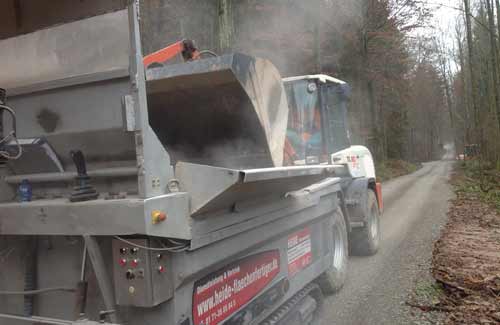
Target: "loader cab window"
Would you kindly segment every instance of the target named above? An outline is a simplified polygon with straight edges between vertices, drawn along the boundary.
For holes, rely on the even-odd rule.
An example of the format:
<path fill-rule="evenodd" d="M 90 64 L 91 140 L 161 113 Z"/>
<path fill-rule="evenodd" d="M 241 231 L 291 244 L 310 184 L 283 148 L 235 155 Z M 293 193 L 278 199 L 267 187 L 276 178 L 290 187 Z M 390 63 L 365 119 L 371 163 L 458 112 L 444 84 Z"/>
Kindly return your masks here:
<path fill-rule="evenodd" d="M 325 83 L 322 87 L 322 97 L 325 108 L 325 135 L 329 154 L 337 152 L 350 147 L 350 142 L 349 129 L 347 121 L 347 105 L 349 94 L 349 87 L 345 84 Z"/>
<path fill-rule="evenodd" d="M 285 84 L 289 106 L 289 113 L 288 124 L 285 147 L 285 163 L 289 165 L 313 164 L 321 162 L 319 160 L 323 153 L 323 138 L 321 124 L 321 113 L 319 97 L 319 91 L 316 82 L 308 80 L 299 80 Z"/>

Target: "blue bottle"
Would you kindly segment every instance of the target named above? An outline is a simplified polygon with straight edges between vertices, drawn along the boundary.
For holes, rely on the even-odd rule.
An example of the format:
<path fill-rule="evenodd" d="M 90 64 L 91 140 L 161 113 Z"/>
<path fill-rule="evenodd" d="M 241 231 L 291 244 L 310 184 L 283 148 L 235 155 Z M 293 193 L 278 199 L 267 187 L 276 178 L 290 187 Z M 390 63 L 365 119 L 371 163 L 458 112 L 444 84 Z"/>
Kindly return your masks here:
<path fill-rule="evenodd" d="M 18 192 L 19 196 L 21 202 L 28 202 L 32 200 L 32 187 L 28 180 L 24 178 L 18 188 Z"/>

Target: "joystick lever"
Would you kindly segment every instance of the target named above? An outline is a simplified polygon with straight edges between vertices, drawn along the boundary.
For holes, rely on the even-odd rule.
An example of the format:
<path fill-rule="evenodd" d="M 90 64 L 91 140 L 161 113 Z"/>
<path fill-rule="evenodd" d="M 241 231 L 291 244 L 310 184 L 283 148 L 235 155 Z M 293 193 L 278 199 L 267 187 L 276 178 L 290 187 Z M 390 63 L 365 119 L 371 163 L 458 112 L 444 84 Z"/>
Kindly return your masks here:
<path fill-rule="evenodd" d="M 97 199 L 98 194 L 94 187 L 91 185 L 90 178 L 87 173 L 86 166 L 85 158 L 81 150 L 71 151 L 70 154 L 75 165 L 77 171 L 77 175 L 75 178 L 76 184 L 71 194 L 70 199 L 71 202 L 78 202 L 92 200 Z"/>

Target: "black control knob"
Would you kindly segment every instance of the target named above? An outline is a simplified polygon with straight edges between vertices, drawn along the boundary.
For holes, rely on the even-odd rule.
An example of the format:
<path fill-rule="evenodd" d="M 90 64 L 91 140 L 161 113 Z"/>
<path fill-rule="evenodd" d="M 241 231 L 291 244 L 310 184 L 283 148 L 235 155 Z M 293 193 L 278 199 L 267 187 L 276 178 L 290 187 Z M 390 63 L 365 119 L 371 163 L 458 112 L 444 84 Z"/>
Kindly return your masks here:
<path fill-rule="evenodd" d="M 125 275 L 128 280 L 132 280 L 135 279 L 135 275 L 134 271 L 130 270 L 128 270 Z"/>

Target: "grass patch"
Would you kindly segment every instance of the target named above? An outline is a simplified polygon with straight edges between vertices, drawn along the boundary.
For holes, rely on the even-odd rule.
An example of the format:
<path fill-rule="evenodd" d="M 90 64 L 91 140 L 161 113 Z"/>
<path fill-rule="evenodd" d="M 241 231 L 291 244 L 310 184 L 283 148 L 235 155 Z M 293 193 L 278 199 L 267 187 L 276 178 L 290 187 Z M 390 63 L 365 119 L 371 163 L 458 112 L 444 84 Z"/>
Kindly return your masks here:
<path fill-rule="evenodd" d="M 458 168 L 462 169 L 464 176 L 460 178 L 455 185 L 457 192 L 462 192 L 476 197 L 483 202 L 491 205 L 500 211 L 500 171 L 496 168 L 494 168 L 490 165 L 482 163 L 478 160 L 461 161 Z"/>
<path fill-rule="evenodd" d="M 432 305 L 436 305 L 440 302 L 440 298 L 441 298 L 444 292 L 442 286 L 435 282 L 422 282 L 417 284 L 415 288 L 414 293 L 417 299 L 425 301 Z"/>
<path fill-rule="evenodd" d="M 381 181 L 386 181 L 390 179 L 412 173 L 419 169 L 422 165 L 412 163 L 402 160 L 386 160 L 388 161 L 381 162 L 376 164 L 376 169 L 377 179 Z"/>

